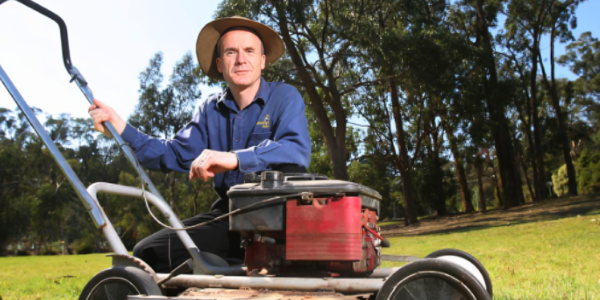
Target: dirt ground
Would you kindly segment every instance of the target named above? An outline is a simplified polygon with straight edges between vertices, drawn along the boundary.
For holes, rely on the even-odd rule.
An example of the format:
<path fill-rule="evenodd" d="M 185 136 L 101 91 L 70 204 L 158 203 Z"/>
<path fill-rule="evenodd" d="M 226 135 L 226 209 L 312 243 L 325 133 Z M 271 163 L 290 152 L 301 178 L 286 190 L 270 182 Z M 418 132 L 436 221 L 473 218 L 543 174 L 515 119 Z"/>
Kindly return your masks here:
<path fill-rule="evenodd" d="M 385 225 L 381 227 L 382 234 L 386 236 L 405 236 L 444 233 L 455 231 L 475 229 L 490 227 L 509 226 L 522 223 L 544 221 L 580 215 L 600 214 L 600 194 L 589 194 L 580 196 L 565 198 L 553 198 L 538 202 L 529 202 L 524 205 L 505 210 L 499 209 L 489 210 L 483 214 L 478 212 L 472 213 L 465 213 L 440 217 L 434 216 L 424 218 L 417 224 L 405 226 L 402 221 L 398 224 Z"/>

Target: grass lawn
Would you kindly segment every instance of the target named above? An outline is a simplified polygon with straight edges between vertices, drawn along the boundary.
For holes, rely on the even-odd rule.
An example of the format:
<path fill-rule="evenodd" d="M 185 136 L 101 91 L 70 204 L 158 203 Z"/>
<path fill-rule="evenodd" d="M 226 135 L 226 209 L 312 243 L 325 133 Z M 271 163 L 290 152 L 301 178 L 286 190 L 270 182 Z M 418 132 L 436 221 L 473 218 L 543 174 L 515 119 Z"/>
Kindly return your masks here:
<path fill-rule="evenodd" d="M 450 233 L 390 238 L 392 248 L 384 249 L 384 254 L 399 254 L 423 257 L 436 250 L 444 248 L 454 248 L 467 251 L 481 261 L 489 272 L 493 286 L 495 299 L 600 299 L 600 215 L 591 215 L 554 220 L 475 230 L 457 230 Z M 395 266 L 394 263 L 385 262 L 384 266 Z"/>
<path fill-rule="evenodd" d="M 402 254 L 423 257 L 436 250 L 444 248 L 455 248 L 467 251 L 479 259 L 486 267 L 490 273 L 495 293 L 495 299 L 600 299 L 600 215 L 592 214 L 553 220 L 474 230 L 457 230 L 450 233 L 391 238 L 392 248 L 385 249 L 384 254 Z M 76 299 L 86 282 L 99 271 L 110 266 L 110 259 L 101 254 L 91 255 L 59 256 L 0 257 L 0 295 L 3 300 L 14 299 Z M 385 262 L 384 267 L 396 266 L 392 263 Z"/>
<path fill-rule="evenodd" d="M 101 270 L 111 266 L 111 259 L 102 254 L 92 254 L 88 255 L 48 256 L 0 257 L 0 295 L 3 300 L 14 299 L 76 299 L 88 280 Z"/>

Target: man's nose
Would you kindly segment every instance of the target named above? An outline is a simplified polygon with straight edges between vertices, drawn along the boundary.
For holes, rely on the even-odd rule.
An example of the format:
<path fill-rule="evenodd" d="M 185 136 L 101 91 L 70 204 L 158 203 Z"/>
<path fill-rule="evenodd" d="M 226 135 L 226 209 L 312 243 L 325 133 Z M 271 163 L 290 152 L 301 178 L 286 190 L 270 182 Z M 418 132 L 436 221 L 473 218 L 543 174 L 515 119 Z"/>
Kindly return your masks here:
<path fill-rule="evenodd" d="M 243 51 L 239 51 L 238 53 L 236 62 L 239 64 L 245 63 L 247 60 L 247 54 Z"/>

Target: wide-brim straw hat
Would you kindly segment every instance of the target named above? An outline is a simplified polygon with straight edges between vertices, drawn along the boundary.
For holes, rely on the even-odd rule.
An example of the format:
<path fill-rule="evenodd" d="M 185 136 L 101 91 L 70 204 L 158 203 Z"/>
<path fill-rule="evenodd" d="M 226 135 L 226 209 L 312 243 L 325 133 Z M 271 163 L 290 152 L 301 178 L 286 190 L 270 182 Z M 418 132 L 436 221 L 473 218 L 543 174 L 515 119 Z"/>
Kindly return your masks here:
<path fill-rule="evenodd" d="M 196 52 L 199 64 L 203 72 L 212 79 L 219 80 L 224 80 L 223 74 L 218 71 L 216 63 L 217 54 L 216 53 L 216 45 L 218 40 L 227 29 L 234 27 L 247 27 L 252 29 L 258 33 L 263 43 L 266 59 L 266 66 L 270 65 L 280 58 L 284 50 L 284 46 L 279 34 L 270 27 L 264 24 L 243 17 L 235 16 L 233 17 L 220 18 L 206 24 L 202 29 L 199 34 L 196 45 Z"/>

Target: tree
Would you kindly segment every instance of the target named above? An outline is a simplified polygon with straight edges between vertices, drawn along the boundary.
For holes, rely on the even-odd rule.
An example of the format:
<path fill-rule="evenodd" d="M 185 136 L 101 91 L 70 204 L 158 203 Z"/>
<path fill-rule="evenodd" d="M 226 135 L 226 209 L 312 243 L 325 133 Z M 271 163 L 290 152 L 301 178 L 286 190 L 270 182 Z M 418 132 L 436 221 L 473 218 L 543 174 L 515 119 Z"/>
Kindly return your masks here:
<path fill-rule="evenodd" d="M 352 48 L 355 38 L 363 35 L 359 25 L 366 21 L 366 7 L 372 4 L 349 1 L 318 1 L 313 3 L 301 1 L 290 2 L 257 0 L 249 1 L 230 0 L 221 2 L 217 13 L 219 17 L 235 15 L 242 15 L 252 19 L 259 20 L 280 32 L 293 68 L 288 70 L 287 82 L 302 88 L 309 106 L 312 110 L 319 127 L 332 167 L 334 178 L 347 180 L 348 176 L 346 163 L 350 157 L 346 143 L 347 131 L 347 121 L 351 114 L 351 107 L 348 99 L 350 94 L 355 92 L 355 87 L 362 84 L 353 80 L 357 78 L 351 76 L 354 55 Z"/>
<path fill-rule="evenodd" d="M 575 28 L 576 24 L 576 20 L 573 15 L 576 7 L 581 1 L 568 0 L 563 2 L 559 1 L 551 1 L 549 6 L 549 23 L 545 26 L 550 27 L 550 80 L 549 80 L 544 67 L 539 49 L 537 52 L 540 57 L 540 64 L 542 71 L 544 85 L 550 94 L 557 124 L 559 142 L 562 147 L 563 156 L 568 177 L 568 189 L 570 195 L 577 195 L 577 186 L 575 168 L 572 161 L 570 140 L 567 133 L 566 122 L 567 116 L 562 112 L 557 82 L 555 78 L 555 62 L 554 51 L 555 39 L 558 37 L 562 43 L 573 39 L 568 23 L 570 23 L 570 28 Z"/>
<path fill-rule="evenodd" d="M 201 79 L 194 73 L 197 67 L 190 53 L 186 53 L 176 65 L 170 78 L 170 82 L 165 88 L 161 89 L 163 78 L 160 69 L 162 65 L 162 53 L 158 52 L 151 60 L 148 67 L 140 75 L 140 99 L 135 111 L 128 121 L 135 127 L 150 135 L 165 138 L 171 138 L 190 119 L 196 102 L 201 96 L 199 86 Z M 176 177 L 175 172 L 170 171 L 167 185 L 169 193 L 169 201 L 171 206 L 175 211 L 176 205 L 175 185 Z"/>
<path fill-rule="evenodd" d="M 484 6 L 484 0 L 477 0 L 472 4 L 476 12 L 476 17 L 474 25 L 476 40 L 480 52 L 476 59 L 483 85 L 482 95 L 486 103 L 492 123 L 492 133 L 495 143 L 502 186 L 502 191 L 505 196 L 505 207 L 507 208 L 519 205 L 520 203 L 524 202 L 520 177 L 514 157 L 514 150 L 510 133 L 505 115 L 505 109 L 502 105 L 498 83 L 497 72 L 492 43 L 489 30 L 489 23 L 495 19 L 495 13 L 486 13 Z M 494 12 L 495 6 L 495 2 L 487 7 L 490 12 Z"/>
<path fill-rule="evenodd" d="M 592 36 L 591 32 L 588 31 L 581 34 L 577 41 L 570 43 L 566 48 L 566 53 L 559 58 L 558 62 L 563 65 L 569 66 L 570 70 L 574 73 L 580 76 L 576 81 L 577 87 L 579 90 L 589 94 L 597 100 L 600 99 L 600 41 Z"/>

